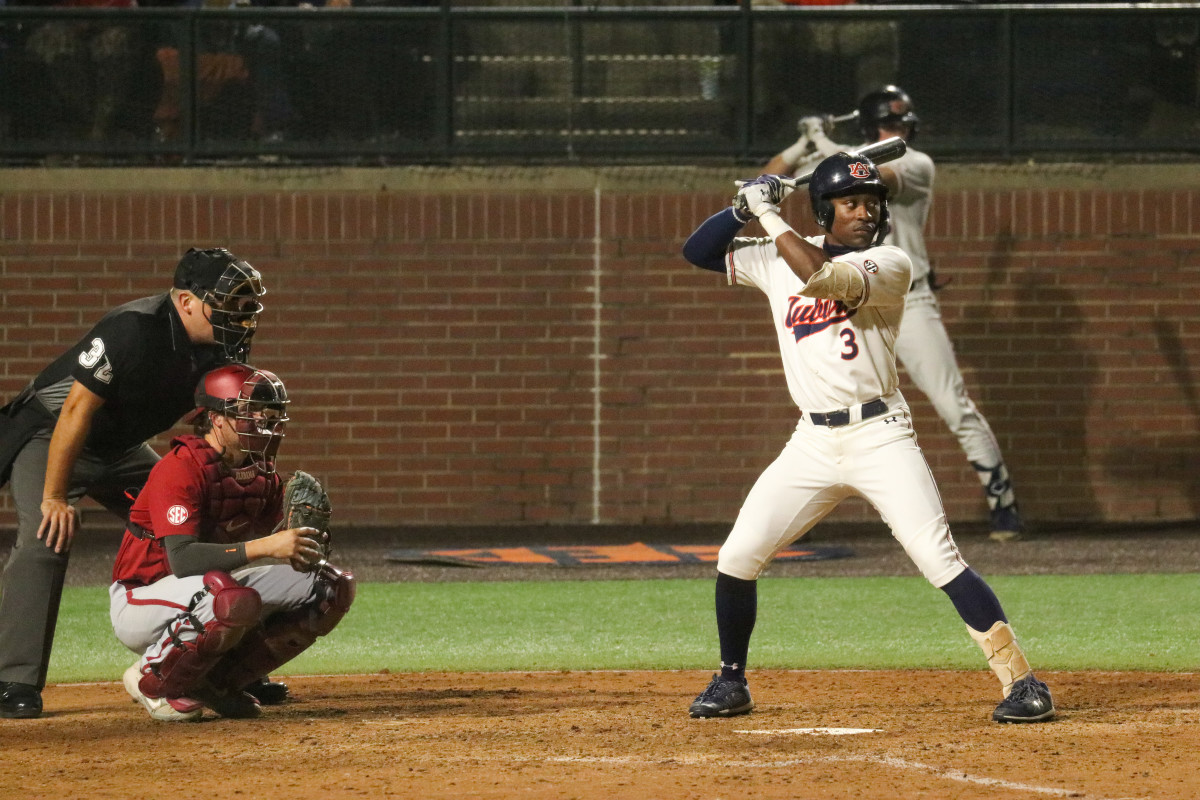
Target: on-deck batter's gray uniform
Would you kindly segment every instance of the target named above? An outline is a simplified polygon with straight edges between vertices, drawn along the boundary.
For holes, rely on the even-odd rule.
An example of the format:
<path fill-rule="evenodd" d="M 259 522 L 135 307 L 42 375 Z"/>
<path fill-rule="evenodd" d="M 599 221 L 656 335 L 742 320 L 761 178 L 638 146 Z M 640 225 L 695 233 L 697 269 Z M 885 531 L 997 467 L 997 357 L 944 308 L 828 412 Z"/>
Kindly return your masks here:
<path fill-rule="evenodd" d="M 931 207 L 935 174 L 935 163 L 926 153 L 913 149 L 910 143 L 905 155 L 884 165 L 894 174 L 898 185 L 889 195 L 888 204 L 892 227 L 884 242 L 900 247 L 912 259 L 912 283 L 905 304 L 904 321 L 894 350 L 912 382 L 926 395 L 957 440 L 982 483 L 989 510 L 994 538 L 1012 538 L 1023 529 L 1011 482 L 998 441 L 988 423 L 969 396 L 933 290 L 931 267 L 923 234 Z M 865 133 L 877 133 L 880 119 L 917 121 L 908 96 L 892 85 L 865 97 L 858 110 Z M 793 149 L 802 151 L 801 142 L 817 149 L 794 166 L 795 175 L 808 171 L 828 155 L 853 148 L 830 140 L 819 123 L 813 121 Z"/>

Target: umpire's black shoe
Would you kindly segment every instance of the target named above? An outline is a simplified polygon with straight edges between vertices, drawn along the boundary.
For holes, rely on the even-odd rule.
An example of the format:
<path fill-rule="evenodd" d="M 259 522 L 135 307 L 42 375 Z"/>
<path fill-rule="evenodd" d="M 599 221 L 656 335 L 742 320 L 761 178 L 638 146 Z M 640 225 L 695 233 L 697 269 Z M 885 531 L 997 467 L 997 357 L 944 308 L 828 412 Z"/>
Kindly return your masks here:
<path fill-rule="evenodd" d="M 249 694 L 258 700 L 261 705 L 278 705 L 283 703 L 289 698 L 289 690 L 287 685 L 281 682 L 273 682 L 268 677 L 264 677 L 245 686 L 242 691 Z"/>
<path fill-rule="evenodd" d="M 751 697 L 747 682 L 734 679 L 723 678 L 715 673 L 709 686 L 694 700 L 689 709 L 690 717 L 697 718 L 728 717 L 747 713 L 754 708 L 754 702 Z"/>
<path fill-rule="evenodd" d="M 35 686 L 23 683 L 11 682 L 3 684 L 3 689 L 0 693 L 0 718 L 18 719 L 35 718 L 39 717 L 43 708 L 40 691 Z"/>
<path fill-rule="evenodd" d="M 1031 673 L 1013 684 L 1007 698 L 1000 703 L 993 713 L 993 720 L 1002 723 L 1030 723 L 1050 720 L 1056 714 L 1049 688 Z"/>

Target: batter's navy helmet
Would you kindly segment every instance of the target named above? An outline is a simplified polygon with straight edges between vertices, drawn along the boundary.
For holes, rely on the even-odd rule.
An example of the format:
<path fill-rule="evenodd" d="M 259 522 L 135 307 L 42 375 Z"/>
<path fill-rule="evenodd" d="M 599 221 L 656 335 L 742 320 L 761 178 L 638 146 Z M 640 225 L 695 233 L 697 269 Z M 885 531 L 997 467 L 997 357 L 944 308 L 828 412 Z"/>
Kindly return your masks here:
<path fill-rule="evenodd" d="M 887 205 L 888 189 L 874 163 L 867 157 L 839 152 L 823 160 L 814 171 L 808 185 L 811 203 L 817 223 L 823 229 L 827 231 L 831 228 L 834 218 L 834 210 L 830 198 L 861 193 L 874 193 L 880 198 L 880 216 L 877 233 L 871 244 L 878 245 L 889 231 L 889 215 Z"/>
<path fill-rule="evenodd" d="M 891 127 L 903 124 L 909 126 L 909 135 L 905 137 L 908 142 L 915 140 L 920 120 L 915 111 L 911 98 L 899 86 L 888 85 L 866 95 L 860 100 L 858 120 L 861 133 L 865 141 L 874 142 L 878 139 L 880 126 Z"/>

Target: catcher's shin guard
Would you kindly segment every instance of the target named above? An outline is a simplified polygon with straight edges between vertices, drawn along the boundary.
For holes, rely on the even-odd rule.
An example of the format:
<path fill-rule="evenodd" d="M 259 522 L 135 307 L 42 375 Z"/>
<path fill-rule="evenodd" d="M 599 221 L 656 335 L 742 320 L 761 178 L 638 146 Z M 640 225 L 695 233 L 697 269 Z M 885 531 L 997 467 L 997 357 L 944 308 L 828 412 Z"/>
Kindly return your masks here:
<path fill-rule="evenodd" d="M 356 593 L 356 584 L 352 573 L 327 565 L 316 583 L 322 594 L 318 602 L 290 611 L 275 614 L 241 640 L 237 647 L 225 654 L 207 676 L 211 683 L 222 688 L 242 687 L 272 672 L 310 647 L 318 638 L 331 632 L 350 609 Z"/>
<path fill-rule="evenodd" d="M 989 665 L 1002 684 L 1002 696 L 1007 698 L 1014 683 L 1031 674 L 1031 669 L 1010 625 L 998 620 L 987 632 L 979 632 L 969 626 L 966 627 L 973 639 L 978 643 L 988 660 Z"/>
<path fill-rule="evenodd" d="M 151 698 L 182 697 L 208 673 L 224 654 L 236 645 L 250 628 L 258 622 L 262 608 L 261 596 L 255 590 L 241 585 L 227 573 L 214 570 L 203 575 L 204 589 L 193 597 L 188 610 L 170 625 L 169 632 L 172 646 L 161 661 L 151 662 L 144 671 L 139 683 L 140 692 Z M 206 593 L 212 596 L 213 620 L 203 624 L 193 612 Z M 187 630 L 195 632 L 194 638 L 182 638 Z"/>

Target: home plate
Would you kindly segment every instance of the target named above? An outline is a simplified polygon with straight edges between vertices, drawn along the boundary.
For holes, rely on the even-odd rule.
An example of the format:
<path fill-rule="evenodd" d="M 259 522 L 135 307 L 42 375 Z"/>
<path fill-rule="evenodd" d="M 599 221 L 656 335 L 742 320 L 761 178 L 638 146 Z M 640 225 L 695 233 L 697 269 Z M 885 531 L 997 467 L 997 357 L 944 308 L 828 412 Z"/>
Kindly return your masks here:
<path fill-rule="evenodd" d="M 829 735 L 834 736 L 863 734 L 877 732 L 884 732 L 880 729 L 839 728 L 821 727 L 809 728 L 772 729 L 752 730 L 736 730 L 735 733 L 781 735 L 789 734 L 808 735 Z"/>

